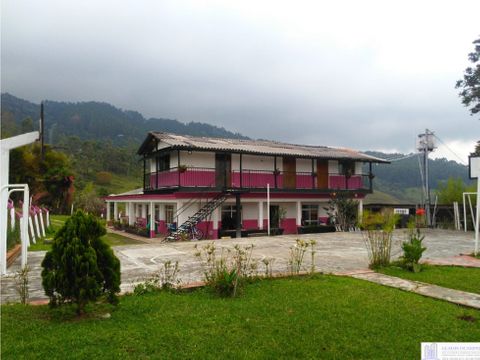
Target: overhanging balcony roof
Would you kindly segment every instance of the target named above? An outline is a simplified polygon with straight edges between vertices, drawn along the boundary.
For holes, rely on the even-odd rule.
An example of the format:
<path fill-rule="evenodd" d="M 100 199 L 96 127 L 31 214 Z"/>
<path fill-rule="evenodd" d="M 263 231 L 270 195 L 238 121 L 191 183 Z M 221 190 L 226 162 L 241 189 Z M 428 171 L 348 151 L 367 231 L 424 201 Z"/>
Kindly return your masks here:
<path fill-rule="evenodd" d="M 137 152 L 141 155 L 158 150 L 157 146 L 163 149 L 178 149 L 222 152 L 241 153 L 257 155 L 282 156 L 347 160 L 382 163 L 390 163 L 383 159 L 367 155 L 351 149 L 332 147 L 290 144 L 276 141 L 258 140 L 249 140 L 203 137 L 197 137 L 160 132 L 149 132 L 147 137 Z"/>

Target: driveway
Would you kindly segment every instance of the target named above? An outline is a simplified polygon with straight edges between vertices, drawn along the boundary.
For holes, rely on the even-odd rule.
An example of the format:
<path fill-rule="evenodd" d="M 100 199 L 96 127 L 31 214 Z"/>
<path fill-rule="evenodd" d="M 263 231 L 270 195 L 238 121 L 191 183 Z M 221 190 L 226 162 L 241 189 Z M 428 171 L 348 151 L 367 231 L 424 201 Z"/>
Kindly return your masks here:
<path fill-rule="evenodd" d="M 315 260 L 316 270 L 327 273 L 340 273 L 366 269 L 368 265 L 368 256 L 361 232 L 351 232 L 347 233 L 333 233 L 244 238 L 214 240 L 215 245 L 219 248 L 232 248 L 237 244 L 243 246 L 254 245 L 253 254 L 253 259 L 258 262 L 258 273 L 265 273 L 265 265 L 261 262 L 262 258 L 274 259 L 273 264 L 273 272 L 287 272 L 290 255 L 290 249 L 295 243 L 295 239 L 316 240 L 315 251 Z M 130 291 L 136 283 L 141 282 L 159 272 L 165 261 L 179 262 L 181 283 L 189 283 L 202 280 L 202 267 L 200 261 L 195 256 L 194 244 L 203 247 L 212 241 L 174 243 L 118 246 L 113 249 L 121 261 L 122 281 L 122 292 Z M 459 231 L 437 230 L 424 230 L 426 251 L 423 259 L 443 259 L 463 253 L 472 253 L 474 247 L 473 234 Z M 41 287 L 40 264 L 45 252 L 29 252 L 29 264 L 31 268 L 30 283 L 30 299 L 36 299 L 45 298 Z M 17 298 L 14 286 L 14 280 L 12 275 L 2 277 L 2 303 L 13 301 Z M 394 243 L 392 254 L 395 257 L 400 255 L 400 244 L 405 238 L 405 230 L 396 230 L 393 239 Z M 308 250 L 305 256 L 305 270 L 310 268 L 310 254 Z M 13 271 L 20 266 L 17 258 L 17 263 L 9 270 Z"/>

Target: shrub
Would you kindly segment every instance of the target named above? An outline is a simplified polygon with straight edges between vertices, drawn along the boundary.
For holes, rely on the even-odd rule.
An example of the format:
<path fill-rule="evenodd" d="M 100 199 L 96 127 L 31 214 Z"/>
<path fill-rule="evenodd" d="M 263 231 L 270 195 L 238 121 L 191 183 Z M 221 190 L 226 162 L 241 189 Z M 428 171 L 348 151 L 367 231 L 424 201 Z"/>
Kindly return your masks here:
<path fill-rule="evenodd" d="M 257 269 L 257 264 L 252 259 L 253 245 L 242 247 L 236 244 L 233 250 L 229 249 L 222 249 L 219 255 L 217 249 L 213 243 L 200 248 L 195 244 L 196 256 L 201 260 L 204 272 L 204 279 L 206 284 L 213 292 L 222 297 L 235 297 L 243 287 L 246 281 L 255 277 Z"/>
<path fill-rule="evenodd" d="M 101 171 L 96 173 L 96 180 L 97 184 L 103 185 L 107 185 L 111 183 L 112 179 L 112 174 L 109 172 L 105 171 Z"/>
<path fill-rule="evenodd" d="M 358 202 L 349 198 L 347 194 L 339 193 L 333 197 L 329 202 L 329 206 L 325 208 L 329 216 L 330 222 L 336 224 L 340 227 L 342 231 L 348 231 L 356 225 L 358 212 Z"/>
<path fill-rule="evenodd" d="M 108 301 L 115 304 L 117 300 L 116 294 L 120 292 L 120 263 L 109 246 L 99 238 L 107 233 L 99 220 L 92 215 L 86 214 L 81 211 L 77 212 L 67 220 L 63 227 L 59 229 L 55 236 L 51 250 L 47 252 L 42 263 L 42 284 L 52 306 L 60 305 L 64 303 L 72 303 L 76 304 L 78 314 L 82 313 L 87 302 L 97 300 L 100 296 L 105 295 Z"/>
<path fill-rule="evenodd" d="M 360 225 L 365 244 L 366 245 L 369 258 L 369 267 L 372 268 L 390 265 L 392 242 L 392 234 L 395 224 L 397 221 L 398 216 L 394 215 L 387 215 L 380 213 L 372 213 L 365 211 L 362 221 Z"/>
<path fill-rule="evenodd" d="M 178 277 L 179 271 L 180 273 L 178 260 L 173 264 L 171 260 L 167 260 L 169 261 L 164 262 L 162 267 L 159 272 L 155 274 L 144 282 L 136 285 L 133 290 L 134 295 L 141 295 L 158 291 L 163 290 L 173 290 L 181 283 Z"/>
<path fill-rule="evenodd" d="M 405 268 L 411 271 L 416 272 L 421 271 L 421 266 L 419 263 L 423 253 L 427 249 L 421 245 L 425 236 L 421 234 L 420 229 L 410 227 L 408 233 L 408 240 L 402 243 L 403 256 L 401 258 L 401 262 Z"/>

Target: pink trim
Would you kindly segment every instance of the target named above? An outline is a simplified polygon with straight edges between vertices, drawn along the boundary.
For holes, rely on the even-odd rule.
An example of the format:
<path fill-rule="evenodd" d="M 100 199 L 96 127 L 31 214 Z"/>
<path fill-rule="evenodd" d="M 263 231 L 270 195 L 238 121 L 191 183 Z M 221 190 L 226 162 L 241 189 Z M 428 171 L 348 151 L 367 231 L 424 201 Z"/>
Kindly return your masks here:
<path fill-rule="evenodd" d="M 320 216 L 319 218 L 319 222 L 325 224 L 328 222 L 328 218 L 330 217 L 326 216 Z"/>
<path fill-rule="evenodd" d="M 210 198 L 215 196 L 219 193 L 211 192 L 207 193 L 201 192 L 202 193 L 188 192 L 176 192 L 172 194 L 145 194 L 129 195 L 111 196 L 105 197 L 105 200 L 110 201 L 117 201 L 140 200 L 146 201 L 153 200 L 171 200 L 197 198 Z M 331 194 L 305 193 L 275 193 L 273 192 L 270 194 L 272 199 L 329 199 Z M 251 193 L 242 194 L 242 199 L 260 199 L 265 200 L 266 198 L 265 192 L 249 192 Z M 366 195 L 358 193 L 356 199 L 363 199 Z"/>
<path fill-rule="evenodd" d="M 315 183 L 314 179 L 311 174 L 302 174 L 298 175 L 297 173 L 296 178 L 296 188 L 299 189 L 310 189 L 315 188 Z"/>
<path fill-rule="evenodd" d="M 212 234 L 211 239 L 217 239 L 219 238 L 218 229 L 212 229 Z"/>
<path fill-rule="evenodd" d="M 350 190 L 361 189 L 362 187 L 362 177 L 358 175 L 354 175 L 348 179 L 346 180 L 344 175 L 330 175 L 329 178 L 329 188 L 334 189 L 346 189 L 346 182 L 347 180 L 348 189 Z"/>
<path fill-rule="evenodd" d="M 258 220 L 246 220 L 244 219 L 242 223 L 242 228 L 246 230 L 257 229 L 258 229 Z"/>
<path fill-rule="evenodd" d="M 212 239 L 214 234 L 213 229 L 213 222 L 211 221 L 201 221 L 201 222 L 197 224 L 197 228 L 203 232 L 204 234 L 204 238 L 208 239 Z"/>
<path fill-rule="evenodd" d="M 201 170 L 187 170 L 187 171 L 180 173 L 180 182 L 181 186 L 200 187 L 209 187 L 215 185 L 215 171 Z"/>
<path fill-rule="evenodd" d="M 247 172 L 242 172 L 242 186 L 246 188 L 266 188 L 268 183 L 273 189 L 275 182 L 273 171 L 271 173 L 265 172 L 258 172 L 252 171 L 254 172 L 245 171 Z M 232 187 L 240 187 L 240 174 L 237 170 L 232 173 Z"/>
<path fill-rule="evenodd" d="M 156 231 L 152 230 L 150 232 L 150 238 L 154 238 L 155 236 L 155 232 Z"/>
<path fill-rule="evenodd" d="M 284 234 L 296 234 L 297 232 L 296 219 L 294 218 L 286 218 L 281 221 L 281 228 L 285 229 L 284 230 Z"/>
<path fill-rule="evenodd" d="M 166 224 L 167 223 L 163 220 L 158 220 L 157 223 L 157 231 L 159 234 L 163 234 L 163 235 L 167 234 L 168 230 Z"/>

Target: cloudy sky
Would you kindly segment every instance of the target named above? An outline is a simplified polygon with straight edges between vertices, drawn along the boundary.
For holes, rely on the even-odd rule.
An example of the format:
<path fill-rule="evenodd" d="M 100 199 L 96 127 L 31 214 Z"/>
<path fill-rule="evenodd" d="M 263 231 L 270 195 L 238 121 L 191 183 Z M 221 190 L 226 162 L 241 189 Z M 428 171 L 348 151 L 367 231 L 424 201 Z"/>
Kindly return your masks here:
<path fill-rule="evenodd" d="M 467 54 L 473 50 L 472 41 L 480 36 L 480 1 L 260 1 L 180 1 L 99 1 L 1 0 L 1 90 L 35 102 L 43 99 L 69 101 L 95 100 L 108 102 L 121 108 L 136 110 L 148 117 L 169 117 L 185 122 L 198 121 L 214 124 L 256 138 L 266 138 L 290 142 L 409 152 L 414 150 L 416 136 L 426 128 L 433 130 L 444 143 L 464 160 L 480 136 L 480 122 L 462 106 L 454 85 L 468 65 Z M 442 143 L 435 154 L 458 160 Z"/>

